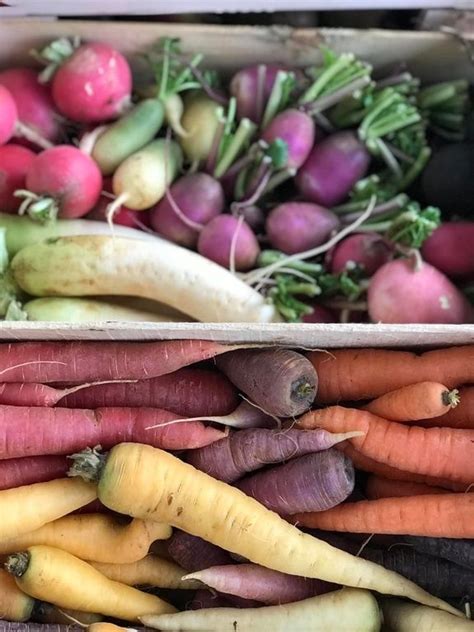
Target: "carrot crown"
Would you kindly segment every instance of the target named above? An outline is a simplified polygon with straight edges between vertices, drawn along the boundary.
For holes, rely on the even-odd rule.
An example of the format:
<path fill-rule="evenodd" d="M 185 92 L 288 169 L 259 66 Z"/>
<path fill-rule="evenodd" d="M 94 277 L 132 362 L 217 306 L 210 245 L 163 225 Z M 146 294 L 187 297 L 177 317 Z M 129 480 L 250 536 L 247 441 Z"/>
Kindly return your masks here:
<path fill-rule="evenodd" d="M 5 568 L 7 572 L 16 577 L 21 577 L 27 571 L 30 561 L 30 554 L 27 552 L 20 552 L 8 556 L 8 557 L 5 563 Z"/>
<path fill-rule="evenodd" d="M 87 448 L 79 453 L 74 454 L 69 457 L 73 462 L 72 466 L 67 473 L 69 477 L 79 477 L 88 482 L 93 482 L 97 483 L 100 479 L 101 474 L 106 462 L 107 456 L 108 455 L 99 453 L 101 446 L 99 445 L 94 448 Z"/>

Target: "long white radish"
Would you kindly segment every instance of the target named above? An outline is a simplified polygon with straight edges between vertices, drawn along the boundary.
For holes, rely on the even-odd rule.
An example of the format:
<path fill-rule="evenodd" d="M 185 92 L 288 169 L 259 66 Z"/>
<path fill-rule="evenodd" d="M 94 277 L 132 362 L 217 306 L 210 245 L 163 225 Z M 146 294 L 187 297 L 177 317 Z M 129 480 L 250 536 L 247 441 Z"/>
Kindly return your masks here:
<path fill-rule="evenodd" d="M 474 621 L 457 617 L 445 612 L 432 608 L 402 601 L 397 599 L 382 599 L 381 603 L 383 614 L 384 622 L 390 632 L 474 632 Z"/>
<path fill-rule="evenodd" d="M 11 264 L 12 273 L 22 289 L 34 296 L 75 296 L 118 295 L 137 296 L 162 302 L 202 322 L 271 322 L 279 320 L 276 310 L 263 296 L 225 269 L 198 254 L 159 238 L 152 242 L 139 242 L 130 239 L 98 236 L 80 236 L 51 240 L 26 247 L 15 256 Z"/>
<path fill-rule="evenodd" d="M 257 630 L 276 632 L 378 632 L 381 627 L 381 616 L 379 607 L 375 598 L 369 591 L 346 588 L 345 589 L 300 601 L 292 604 L 245 609 L 233 608 L 214 608 L 183 612 L 171 615 L 143 616 L 139 619 L 147 626 L 164 631 L 189 632 L 253 632 Z"/>

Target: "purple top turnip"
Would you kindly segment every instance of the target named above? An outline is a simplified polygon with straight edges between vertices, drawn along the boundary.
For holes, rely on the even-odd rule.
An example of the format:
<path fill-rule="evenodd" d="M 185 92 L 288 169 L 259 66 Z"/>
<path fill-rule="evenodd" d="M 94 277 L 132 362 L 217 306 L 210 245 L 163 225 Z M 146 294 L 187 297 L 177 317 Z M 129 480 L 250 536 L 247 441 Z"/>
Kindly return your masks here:
<path fill-rule="evenodd" d="M 299 253 L 318 246 L 326 242 L 331 232 L 339 227 L 339 220 L 337 216 L 327 209 L 312 203 L 302 202 L 288 202 L 275 207 L 268 216 L 266 223 L 266 232 L 270 242 L 273 247 L 287 254 Z"/>
<path fill-rule="evenodd" d="M 261 138 L 269 144 L 278 139 L 282 140 L 286 143 L 288 152 L 287 161 L 285 167 L 291 169 L 299 169 L 306 160 L 314 144 L 315 139 L 316 129 L 312 118 L 307 114 L 295 109 L 288 109 L 276 115 L 268 125 L 263 132 Z"/>
<path fill-rule="evenodd" d="M 263 64 L 244 68 L 238 71 L 233 77 L 230 83 L 229 89 L 232 96 L 236 98 L 237 112 L 238 119 L 247 118 L 256 123 L 260 122 L 266 102 L 270 95 L 278 72 L 286 70 L 283 66 L 272 64 Z M 259 94 L 259 84 L 261 84 L 261 94 Z"/>
<path fill-rule="evenodd" d="M 132 82 L 131 70 L 127 61 L 116 49 L 107 44 L 95 42 L 82 45 L 61 65 L 54 75 L 52 82 L 52 95 L 56 106 L 62 114 L 74 121 L 85 123 L 92 123 L 108 121 L 118 117 L 124 112 L 130 101 Z"/>
<path fill-rule="evenodd" d="M 367 276 L 372 276 L 379 268 L 390 260 L 393 256 L 393 249 L 387 241 L 380 235 L 376 233 L 361 233 L 351 235 L 342 241 L 329 253 L 326 261 L 332 274 L 337 274 L 349 270 L 355 265 L 362 267 Z"/>
<path fill-rule="evenodd" d="M 251 269 L 256 263 L 260 250 L 259 245 L 254 233 L 245 221 L 241 221 L 232 215 L 218 215 L 203 228 L 198 238 L 198 251 L 202 255 L 226 268 L 231 268 L 232 243 L 234 242 L 234 265 L 236 271 L 245 271 Z"/>
<path fill-rule="evenodd" d="M 357 181 L 365 176 L 370 162 L 370 155 L 362 142 L 352 132 L 344 131 L 333 134 L 315 145 L 306 161 L 296 175 L 295 182 L 298 189 L 304 198 L 308 200 L 329 208 L 342 202 L 347 196 Z"/>
<path fill-rule="evenodd" d="M 199 233 L 199 226 L 203 226 L 224 210 L 224 194 L 221 184 L 209 175 L 204 173 L 187 174 L 174 182 L 170 188 L 169 195 L 164 197 L 150 212 L 152 226 L 157 233 L 174 242 L 187 247 L 194 248 L 197 244 Z M 183 214 L 191 223 L 186 223 L 179 217 L 178 212 Z"/>

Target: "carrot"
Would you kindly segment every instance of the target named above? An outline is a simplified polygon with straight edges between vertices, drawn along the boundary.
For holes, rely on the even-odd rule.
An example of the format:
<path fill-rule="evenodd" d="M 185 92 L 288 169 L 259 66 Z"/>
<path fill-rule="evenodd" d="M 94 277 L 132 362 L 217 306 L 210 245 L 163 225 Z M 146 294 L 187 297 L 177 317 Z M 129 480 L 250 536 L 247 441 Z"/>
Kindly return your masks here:
<path fill-rule="evenodd" d="M 94 623 L 88 626 L 87 632 L 129 632 L 130 629 L 107 622 L 97 622 L 99 623 Z"/>
<path fill-rule="evenodd" d="M 334 406 L 306 413 L 298 422 L 298 427 L 306 429 L 320 427 L 334 433 L 358 430 L 365 433 L 363 437 L 354 437 L 350 440 L 356 449 L 371 458 L 397 468 L 407 471 L 451 480 L 469 485 L 474 481 L 474 431 L 446 428 L 423 428 L 390 422 L 366 411 L 338 406 Z"/>
<path fill-rule="evenodd" d="M 64 456 L 36 456 L 31 457 L 0 460 L 0 490 L 13 488 L 40 482 L 44 482 L 59 478 L 65 478 L 69 466 L 68 459 Z"/>
<path fill-rule="evenodd" d="M 224 432 L 214 428 L 205 426 L 201 422 L 167 423 L 177 419 L 176 415 L 165 410 L 150 408 L 99 408 L 95 410 L 33 407 L 0 406 L 0 460 L 12 458 L 40 455 L 62 454 L 81 449 L 85 446 L 101 445 L 108 447 L 125 440 L 137 440 L 167 449 L 178 450 L 202 447 L 226 436 Z"/>
<path fill-rule="evenodd" d="M 106 380 L 146 379 L 167 374 L 194 363 L 208 359 L 240 347 L 223 345 L 215 342 L 198 340 L 174 340 L 157 342 L 42 342 L 8 343 L 0 344 L 0 376 L 4 382 L 29 382 L 40 383 L 61 382 L 82 383 Z"/>
<path fill-rule="evenodd" d="M 168 553 L 175 562 L 186 570 L 192 572 L 202 570 L 212 566 L 220 566 L 234 563 L 234 561 L 228 552 L 217 546 L 200 538 L 175 529 L 172 535 L 168 542 Z"/>
<path fill-rule="evenodd" d="M 457 406 L 459 399 L 457 390 L 450 390 L 442 384 L 435 382 L 421 382 L 409 385 L 382 395 L 362 408 L 385 419 L 403 423 L 423 419 L 438 418 Z M 433 425 L 439 425 L 435 419 Z"/>
<path fill-rule="evenodd" d="M 407 481 L 396 481 L 374 475 L 368 477 L 365 490 L 368 500 L 376 500 L 380 498 L 388 498 L 414 496 L 449 493 L 448 490 L 438 487 L 432 486 L 422 483 Z"/>
<path fill-rule="evenodd" d="M 144 585 L 170 589 L 184 589 L 191 590 L 200 588 L 203 584 L 199 581 L 191 579 L 183 579 L 187 572 L 182 568 L 173 562 L 163 559 L 156 555 L 149 555 L 135 562 L 123 564 L 119 563 L 99 563 L 95 562 L 91 565 L 108 578 L 121 583 L 134 586 L 140 585 Z"/>
<path fill-rule="evenodd" d="M 87 383 L 73 386 L 69 388 L 55 388 L 46 384 L 15 382 L 8 382 L 0 384 L 0 405 L 27 406 L 54 406 L 63 398 L 67 395 L 96 384 L 105 384 L 102 382 Z M 104 382 L 108 385 L 109 381 Z"/>
<path fill-rule="evenodd" d="M 108 579 L 87 563 L 62 550 L 46 546 L 39 545 L 30 547 L 26 550 L 9 556 L 5 565 L 6 570 L 13 575 L 19 588 L 36 599 L 49 602 L 62 608 L 70 608 L 81 611 L 99 613 L 121 619 L 135 621 L 145 614 L 160 614 L 177 612 L 174 607 L 157 597 Z"/>
<path fill-rule="evenodd" d="M 97 497 L 97 491 L 93 485 L 68 479 L 59 479 L 53 481 L 38 483 L 13 489 L 0 491 L 0 542 L 9 538 L 18 536 L 40 528 L 47 523 L 51 522 L 92 501 Z"/>
<path fill-rule="evenodd" d="M 96 622 L 102 621 L 102 616 L 94 613 L 86 613 L 71 609 L 62 609 L 48 603 L 42 602 L 38 602 L 34 612 L 34 618 L 39 622 L 49 624 L 65 624 L 71 626 L 71 624 L 76 623 L 81 624 L 81 627 L 85 627 Z M 14 578 L 10 576 L 13 582 L 15 582 Z M 46 631 L 48 626 L 43 626 Z"/>
<path fill-rule="evenodd" d="M 144 521 L 136 519 L 129 523 L 123 523 L 110 516 L 95 514 L 84 514 L 67 516 L 46 524 L 40 528 L 24 534 L 0 540 L 0 554 L 8 554 L 35 545 L 43 545 L 57 547 L 85 560 L 116 564 L 136 562 L 146 556 L 151 544 L 154 540 L 170 538 L 171 528 L 166 525 L 155 522 Z"/>
<path fill-rule="evenodd" d="M 437 426 L 457 428 L 474 429 L 474 386 L 466 386 L 459 389 L 459 404 L 442 415 L 436 418 L 419 420 L 416 425 L 429 426 Z"/>
<path fill-rule="evenodd" d="M 384 621 L 388 627 L 386 628 L 392 632 L 474 632 L 474 622 L 465 618 L 455 618 L 449 614 L 435 609 L 406 602 L 396 599 L 382 599 L 381 603 Z"/>
<path fill-rule="evenodd" d="M 368 500 L 343 504 L 323 512 L 318 512 L 295 514 L 292 518 L 296 523 L 306 527 L 333 531 L 403 535 L 416 535 L 458 538 L 474 538 L 474 494 L 460 494 L 450 493 L 446 494 L 393 498 L 382 498 L 378 500 Z"/>
<path fill-rule="evenodd" d="M 351 586 L 358 586 L 389 594 L 403 595 L 419 602 L 456 612 L 451 606 L 435 598 L 402 577 L 337 549 L 302 532 L 239 490 L 196 469 L 167 452 L 142 444 L 122 444 L 115 446 L 105 457 L 90 449 L 76 456 L 70 474 L 97 481 L 99 498 L 109 509 L 143 518 L 161 521 L 206 540 L 252 562 L 280 572 Z"/>
<path fill-rule="evenodd" d="M 319 378 L 318 403 L 331 403 L 373 398 L 405 386 L 428 380 L 440 382 L 451 389 L 467 383 L 474 383 L 474 344 L 425 352 L 420 355 L 411 352 L 377 349 L 358 349 L 336 350 L 328 354 L 315 351 L 309 353 L 308 357 L 316 368 Z"/>
<path fill-rule="evenodd" d="M 413 473 L 404 471 L 379 462 L 357 451 L 350 442 L 345 442 L 337 447 L 352 460 L 355 466 L 362 471 L 374 473 L 382 477 L 395 481 L 401 481 L 425 484 L 434 487 L 440 487 L 455 492 L 465 492 L 469 487 L 469 485 L 458 483 L 444 479 Z"/>
<path fill-rule="evenodd" d="M 35 605 L 35 600 L 20 590 L 17 586 L 13 578 L 5 570 L 0 570 L 0 614 L 2 619 L 18 622 L 28 621 L 32 615 Z"/>

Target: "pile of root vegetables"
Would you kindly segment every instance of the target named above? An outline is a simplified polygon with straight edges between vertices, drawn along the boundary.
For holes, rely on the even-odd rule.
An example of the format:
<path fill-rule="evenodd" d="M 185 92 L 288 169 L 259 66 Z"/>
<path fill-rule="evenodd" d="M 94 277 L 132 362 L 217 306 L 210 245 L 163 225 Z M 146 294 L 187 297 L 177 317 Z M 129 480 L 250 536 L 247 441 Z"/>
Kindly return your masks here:
<path fill-rule="evenodd" d="M 456 347 L 416 355 L 406 352 L 368 349 L 302 352 L 285 348 L 232 346 L 207 341 L 181 340 L 145 343 L 93 342 L 31 342 L 0 345 L 0 538 L 0 610 L 4 621 L 75 625 L 99 632 L 107 625 L 141 624 L 160 630 L 250 631 L 255 629 L 378 632 L 383 622 L 392 632 L 473 631 L 470 610 L 474 580 L 474 422 L 473 410 L 474 346 Z"/>
<path fill-rule="evenodd" d="M 133 62 L 141 69 L 134 78 L 128 60 L 106 42 L 84 42 L 63 38 L 33 52 L 37 69 L 22 67 L 0 71 L 0 313 L 5 320 L 89 321 L 317 322 L 472 323 L 474 268 L 471 245 L 474 239 L 472 174 L 474 150 L 468 136 L 471 111 L 468 80 L 456 80 L 425 86 L 405 68 L 394 68 L 382 75 L 350 52 L 338 54 L 322 46 L 317 64 L 303 68 L 258 63 L 226 77 L 207 67 L 202 54 L 184 54 L 178 39 L 163 38 Z"/>

